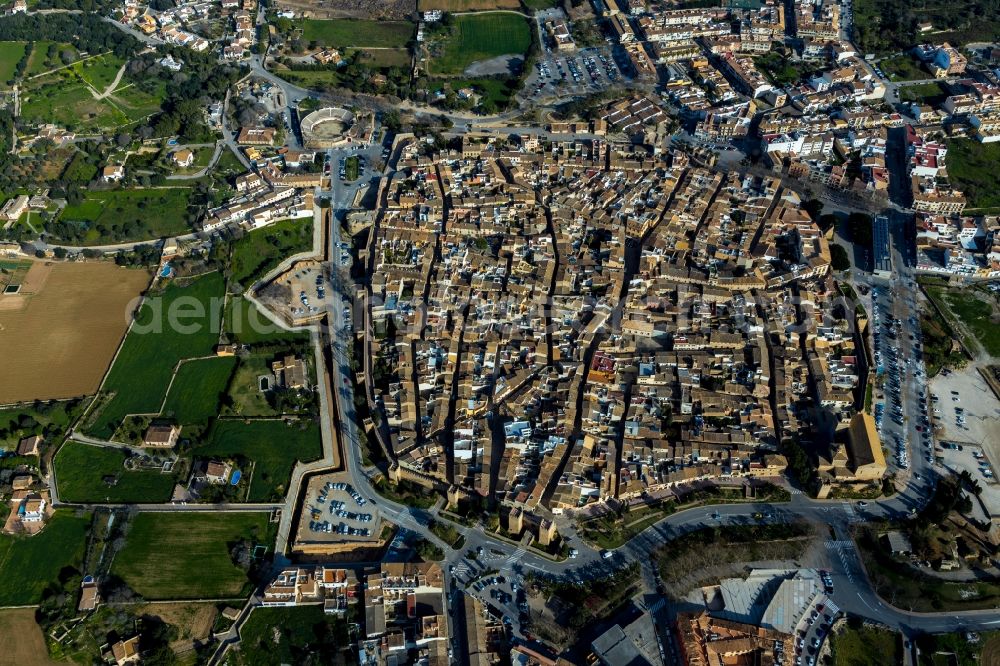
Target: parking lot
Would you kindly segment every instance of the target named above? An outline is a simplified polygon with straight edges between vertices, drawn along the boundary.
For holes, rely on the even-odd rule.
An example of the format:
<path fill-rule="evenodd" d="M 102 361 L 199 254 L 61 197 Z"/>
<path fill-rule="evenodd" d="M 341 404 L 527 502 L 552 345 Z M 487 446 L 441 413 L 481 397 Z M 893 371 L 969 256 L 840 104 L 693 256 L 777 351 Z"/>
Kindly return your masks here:
<path fill-rule="evenodd" d="M 939 398 L 934 404 L 934 418 L 938 439 L 971 443 L 982 445 L 993 464 L 997 466 L 1000 454 L 1000 404 L 984 380 L 974 368 L 968 367 L 960 370 L 944 370 L 930 381 L 931 393 Z"/>
<path fill-rule="evenodd" d="M 959 475 L 963 471 L 968 471 L 974 481 L 978 482 L 982 490 L 980 497 L 986 508 L 986 512 L 991 516 L 1000 516 L 1000 485 L 997 481 L 997 469 L 987 458 L 982 448 L 975 444 L 941 441 L 938 447 L 937 455 L 944 467 Z M 973 513 L 978 519 L 988 522 L 990 517 L 982 514 L 979 509 L 978 502 L 973 502 Z"/>
<path fill-rule="evenodd" d="M 911 315 L 905 320 L 897 316 L 892 291 L 883 287 L 875 287 L 871 293 L 875 369 L 882 382 L 874 404 L 874 416 L 882 441 L 893 453 L 887 458 L 891 471 L 904 471 L 910 469 L 913 457 L 920 456 L 922 462 L 933 466 L 933 446 L 925 370 L 920 358 L 922 351 L 919 327 L 915 315 Z M 907 437 L 907 422 L 912 418 L 917 437 Z"/>
<path fill-rule="evenodd" d="M 356 542 L 375 540 L 380 536 L 381 520 L 376 509 L 351 486 L 344 475 L 325 475 L 311 480 L 306 494 L 299 525 L 297 542 L 305 544 L 311 543 Z"/>
<path fill-rule="evenodd" d="M 548 47 L 543 48 L 543 55 L 537 60 L 524 85 L 523 95 L 536 101 L 548 101 L 600 92 L 625 80 L 621 65 L 616 58 L 612 46 L 602 46 L 567 52 L 557 51 Z"/>

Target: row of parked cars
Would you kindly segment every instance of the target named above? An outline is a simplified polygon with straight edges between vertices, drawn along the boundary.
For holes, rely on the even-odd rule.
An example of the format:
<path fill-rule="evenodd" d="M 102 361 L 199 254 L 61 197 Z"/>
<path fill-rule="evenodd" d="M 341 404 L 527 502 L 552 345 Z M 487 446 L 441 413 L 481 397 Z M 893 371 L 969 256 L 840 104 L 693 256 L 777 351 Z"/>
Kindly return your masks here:
<path fill-rule="evenodd" d="M 333 533 L 344 535 L 367 537 L 372 533 L 368 528 L 357 528 L 349 526 L 342 522 L 335 526 L 328 521 L 318 521 L 312 520 L 309 525 L 310 530 L 314 532 Z"/>

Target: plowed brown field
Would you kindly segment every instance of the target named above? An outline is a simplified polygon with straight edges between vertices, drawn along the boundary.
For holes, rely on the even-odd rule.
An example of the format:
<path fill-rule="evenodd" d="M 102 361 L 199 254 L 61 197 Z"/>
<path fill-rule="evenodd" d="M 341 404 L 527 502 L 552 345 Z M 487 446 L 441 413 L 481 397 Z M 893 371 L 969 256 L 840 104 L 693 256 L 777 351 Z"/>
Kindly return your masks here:
<path fill-rule="evenodd" d="M 130 315 L 128 308 L 139 301 L 132 302 L 149 283 L 150 275 L 147 271 L 121 268 L 109 263 L 69 263 L 35 262 L 25 278 L 15 306 L 5 308 L 4 300 L 11 297 L 0 295 L 0 347 L 3 351 L 4 382 L 0 382 L 0 404 L 41 399 L 69 398 L 95 393 L 127 327 Z"/>
<path fill-rule="evenodd" d="M 0 666 L 51 666 L 57 663 L 49 658 L 43 634 L 34 617 L 35 613 L 35 608 L 25 608 L 21 609 L 8 609 L 0 611 L 0 625 L 3 629 L 4 641 L 4 649 L 0 651 Z"/>

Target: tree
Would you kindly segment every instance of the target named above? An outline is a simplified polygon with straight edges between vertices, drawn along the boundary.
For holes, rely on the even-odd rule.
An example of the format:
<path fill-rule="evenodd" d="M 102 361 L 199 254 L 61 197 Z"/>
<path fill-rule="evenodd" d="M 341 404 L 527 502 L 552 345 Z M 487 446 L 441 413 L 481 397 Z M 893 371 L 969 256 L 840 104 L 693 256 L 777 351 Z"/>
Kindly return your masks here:
<path fill-rule="evenodd" d="M 808 200 L 802 204 L 802 208 L 809 214 L 810 218 L 815 221 L 819 219 L 824 204 L 818 199 L 813 198 Z"/>

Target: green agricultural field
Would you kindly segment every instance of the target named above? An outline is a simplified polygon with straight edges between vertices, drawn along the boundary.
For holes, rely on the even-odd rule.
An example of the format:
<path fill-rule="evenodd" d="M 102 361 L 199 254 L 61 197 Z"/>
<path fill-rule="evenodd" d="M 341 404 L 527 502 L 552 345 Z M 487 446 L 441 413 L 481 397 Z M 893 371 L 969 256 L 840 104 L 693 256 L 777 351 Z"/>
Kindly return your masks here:
<path fill-rule="evenodd" d="M 110 53 L 93 58 L 89 58 L 73 65 L 71 69 L 83 80 L 99 93 L 103 93 L 108 86 L 113 82 L 125 61 Z"/>
<path fill-rule="evenodd" d="M 340 48 L 350 47 L 404 48 L 413 37 L 415 31 L 413 23 L 384 21 L 340 19 L 328 20 L 306 19 L 301 22 L 303 40 L 307 42 L 314 41 L 324 46 Z"/>
<path fill-rule="evenodd" d="M 79 228 L 72 240 L 79 240 L 86 245 L 150 240 L 187 233 L 191 230 L 185 218 L 191 189 L 176 187 L 87 192 L 79 204 L 66 206 L 59 219 L 59 223 L 65 223 L 68 229 Z M 57 225 L 54 230 L 68 236 L 67 230 Z"/>
<path fill-rule="evenodd" d="M 218 457 L 242 459 L 246 462 L 241 464 L 244 474 L 252 473 L 247 464 L 252 461 L 253 465 L 251 484 L 247 498 L 248 502 L 264 502 L 283 499 L 296 460 L 307 462 L 318 459 L 322 454 L 322 445 L 318 424 L 310 421 L 287 425 L 283 420 L 258 420 L 247 422 L 240 420 L 216 421 L 205 443 L 195 448 L 194 455 L 202 457 Z"/>
<path fill-rule="evenodd" d="M 233 244 L 231 268 L 233 280 L 247 286 L 261 278 L 274 268 L 287 256 L 312 249 L 313 236 L 312 219 L 295 219 L 280 221 L 263 228 L 248 233 Z"/>
<path fill-rule="evenodd" d="M 204 425 L 218 413 L 220 396 L 224 394 L 237 362 L 236 357 L 218 357 L 183 362 L 175 377 L 169 391 L 162 415 L 174 419 L 181 424 Z"/>
<path fill-rule="evenodd" d="M 101 389 L 103 394 L 112 396 L 101 408 L 100 412 L 88 430 L 92 435 L 106 439 L 111 437 L 123 418 L 129 414 L 153 414 L 158 413 L 172 373 L 178 361 L 211 354 L 218 341 L 224 281 L 220 273 L 211 273 L 184 287 L 175 282 L 169 284 L 164 293 L 147 300 L 137 315 L 136 324 L 129 333 L 118 356 Z"/>
<path fill-rule="evenodd" d="M 321 606 L 314 605 L 286 608 L 256 607 L 241 629 L 241 649 L 227 651 L 226 666 L 277 666 L 284 664 L 313 662 L 327 664 L 340 663 L 343 659 L 341 652 L 351 645 L 346 620 L 324 614 Z"/>
<path fill-rule="evenodd" d="M 1000 162 L 1000 143 L 990 143 L 984 144 L 974 140 L 965 138 L 948 141 L 948 174 L 953 184 L 967 195 L 970 208 L 1000 210 L 1000 171 L 997 167 Z"/>
<path fill-rule="evenodd" d="M 275 343 L 279 342 L 300 343 L 309 342 L 309 332 L 295 332 L 284 330 L 260 313 L 256 306 L 251 302 L 240 296 L 233 296 L 228 300 L 225 317 L 225 332 L 231 341 L 249 345 Z"/>
<path fill-rule="evenodd" d="M 251 586 L 246 572 L 233 561 L 231 551 L 237 541 L 246 541 L 250 547 L 258 544 L 273 548 L 274 530 L 266 513 L 139 513 L 133 520 L 125 546 L 115 558 L 111 573 L 120 577 L 137 593 L 149 600 L 240 597 L 248 594 Z"/>
<path fill-rule="evenodd" d="M 36 604 L 41 600 L 43 591 L 49 584 L 57 582 L 61 570 L 65 567 L 79 568 L 82 562 L 86 541 L 86 533 L 90 520 L 89 513 L 77 517 L 72 511 L 61 509 L 56 511 L 45 527 L 39 534 L 29 537 L 16 537 L 0 534 L 0 579 L 6 582 L 0 586 L 0 606 Z"/>
<path fill-rule="evenodd" d="M 456 16 L 452 34 L 446 39 L 441 56 L 433 58 L 431 62 L 436 73 L 445 74 L 460 74 L 466 67 L 474 62 L 488 59 L 507 54 L 526 54 L 531 44 L 531 29 L 527 20 L 517 13 L 481 13 Z"/>
<path fill-rule="evenodd" d="M 13 81 L 16 66 L 23 57 L 25 52 L 26 43 L 17 41 L 5 41 L 0 43 L 0 86 L 4 86 Z"/>
<path fill-rule="evenodd" d="M 174 475 L 154 471 L 127 471 L 123 466 L 126 455 L 116 448 L 98 447 L 69 440 L 58 451 L 54 461 L 60 499 L 71 502 L 127 502 L 150 503 L 165 502 L 170 499 L 175 481 Z M 105 477 L 114 477 L 116 481 L 113 486 L 105 482 Z"/>

